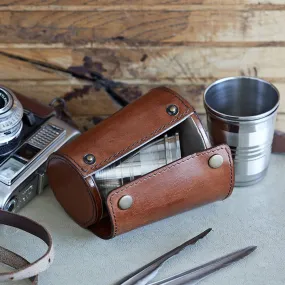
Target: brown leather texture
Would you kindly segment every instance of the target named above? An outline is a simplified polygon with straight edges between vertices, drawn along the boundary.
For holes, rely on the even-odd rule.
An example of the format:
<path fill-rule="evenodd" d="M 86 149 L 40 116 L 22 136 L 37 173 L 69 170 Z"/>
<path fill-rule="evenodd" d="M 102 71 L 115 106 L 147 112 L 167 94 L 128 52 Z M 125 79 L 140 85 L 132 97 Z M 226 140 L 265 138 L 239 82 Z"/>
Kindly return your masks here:
<path fill-rule="evenodd" d="M 83 227 L 87 227 L 98 221 L 102 214 L 102 202 L 98 191 L 95 185 L 92 187 L 87 180 L 83 178 L 74 165 L 72 161 L 67 160 L 61 156 L 53 155 L 49 162 L 47 170 L 47 174 L 49 178 L 49 183 L 54 192 L 56 198 L 65 210 L 77 223 Z"/>
<path fill-rule="evenodd" d="M 225 145 L 208 149 L 210 144 L 199 118 L 187 101 L 174 92 L 164 87 L 152 90 L 133 103 L 124 108 L 115 114 L 55 153 L 49 159 L 47 172 L 49 177 L 49 181 L 57 199 L 64 209 L 78 224 L 89 229 L 102 238 L 110 238 L 114 236 L 194 207 L 226 198 L 232 192 L 234 181 L 233 166 L 229 148 Z M 191 115 L 198 132 L 204 142 L 205 150 L 183 158 L 138 179 L 110 193 L 104 208 L 96 184 L 92 178 L 92 174 L 177 125 Z M 118 200 L 125 194 L 133 195 L 134 203 L 130 209 L 121 211 L 118 207 Z M 221 154 L 224 159 L 223 165 L 217 169 L 209 168 L 208 159 L 215 154 Z M 96 163 L 90 166 L 84 163 L 83 156 L 91 152 L 96 158 Z M 166 112 L 167 107 L 173 104 L 179 107 L 179 113 L 173 117 Z"/>
<path fill-rule="evenodd" d="M 170 164 L 136 180 L 135 182 L 127 184 L 126 186 L 114 191 L 109 195 L 107 204 L 114 227 L 113 236 L 121 234 L 143 225 L 148 224 L 190 209 L 219 200 L 223 200 L 231 194 L 234 182 L 233 164 L 231 154 L 229 147 L 225 145 L 221 145 L 193 155 L 188 156 Z M 126 210 L 121 210 L 118 206 L 119 199 L 125 195 L 130 195 L 133 199 L 133 203 L 132 207 Z M 209 159 L 216 154 L 222 155 L 224 161 L 222 166 L 215 169 L 210 167 L 208 163 Z"/>
<path fill-rule="evenodd" d="M 176 93 L 169 89 L 162 87 L 152 90 L 141 98 L 126 107 L 90 130 L 62 148 L 51 156 L 48 163 L 47 173 L 49 177 L 49 182 L 53 190 L 58 201 L 70 216 L 80 225 L 84 227 L 90 226 L 98 221 L 102 215 L 102 203 L 99 192 L 91 176 L 86 177 L 87 174 L 95 171 L 95 168 L 100 169 L 108 163 L 113 161 L 158 135 L 187 117 L 194 114 L 194 110 L 191 105 Z M 84 154 L 92 153 L 96 158 L 96 164 L 93 166 L 86 165 L 83 160 Z M 171 116 L 166 112 L 166 108 L 173 104 L 179 107 L 179 113 L 175 116 Z M 82 172 L 82 167 L 86 168 Z"/>
<path fill-rule="evenodd" d="M 160 134 L 194 112 L 193 108 L 188 102 L 173 91 L 166 88 L 162 87 L 153 89 L 149 92 L 131 104 L 127 106 L 82 135 L 72 143 L 65 146 L 60 150 L 60 155 L 64 156 L 73 161 L 81 174 L 85 177 L 97 170 L 105 166 Z M 83 160 L 84 155 L 92 153 L 96 158 L 96 164 L 92 165 L 87 165 Z M 173 104 L 179 107 L 179 113 L 175 116 L 171 116 L 166 112 L 166 108 Z"/>
<path fill-rule="evenodd" d="M 277 130 L 275 130 L 274 135 L 274 137 L 272 147 L 272 152 L 275 153 L 285 153 L 285 133 Z"/>
<path fill-rule="evenodd" d="M 15 92 L 12 90 L 23 106 L 23 108 L 28 110 L 35 114 L 36 115 L 42 118 L 47 118 L 53 115 L 55 115 L 54 109 L 39 102 L 33 99 L 27 97 L 17 92 Z"/>
<path fill-rule="evenodd" d="M 197 128 L 197 131 L 203 139 L 204 143 L 207 148 L 210 148 L 212 146 L 210 141 L 208 137 L 200 119 L 196 112 L 194 112 L 191 116 L 195 123 Z"/>

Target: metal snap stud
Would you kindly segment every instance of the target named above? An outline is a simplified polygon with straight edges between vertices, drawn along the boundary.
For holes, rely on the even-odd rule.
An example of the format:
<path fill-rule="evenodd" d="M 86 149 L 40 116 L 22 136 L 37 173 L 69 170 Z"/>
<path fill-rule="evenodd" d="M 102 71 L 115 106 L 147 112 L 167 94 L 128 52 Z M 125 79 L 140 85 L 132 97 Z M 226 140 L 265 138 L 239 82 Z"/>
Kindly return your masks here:
<path fill-rule="evenodd" d="M 96 161 L 96 159 L 94 155 L 92 154 L 86 154 L 83 158 L 84 162 L 87 164 L 91 165 L 95 163 Z"/>
<path fill-rule="evenodd" d="M 118 203 L 118 205 L 121 210 L 125 210 L 130 208 L 131 207 L 133 203 L 133 199 L 132 196 L 128 195 L 126 195 L 121 198 L 120 199 Z"/>
<path fill-rule="evenodd" d="M 219 168 L 223 163 L 223 157 L 220 155 L 214 155 L 209 159 L 209 163 L 208 161 L 210 167 L 216 169 L 214 168 Z"/>
<path fill-rule="evenodd" d="M 178 114 L 179 110 L 177 106 L 175 105 L 169 105 L 166 110 L 169 115 L 174 116 Z"/>

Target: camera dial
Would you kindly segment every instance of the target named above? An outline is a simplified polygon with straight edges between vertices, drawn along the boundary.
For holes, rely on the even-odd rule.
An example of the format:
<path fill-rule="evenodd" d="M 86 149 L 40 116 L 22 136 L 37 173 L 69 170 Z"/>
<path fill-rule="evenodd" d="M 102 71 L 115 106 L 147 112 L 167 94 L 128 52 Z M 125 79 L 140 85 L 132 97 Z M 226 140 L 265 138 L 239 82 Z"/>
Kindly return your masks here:
<path fill-rule="evenodd" d="M 22 121 L 23 113 L 23 108 L 21 104 L 14 94 L 9 90 L 3 87 L 0 87 L 0 156 L 5 155 L 12 151 L 17 144 L 17 141 L 21 132 L 23 125 Z"/>
<path fill-rule="evenodd" d="M 17 205 L 17 199 L 16 197 L 12 197 L 4 207 L 4 210 L 11 212 L 15 212 L 14 211 Z"/>

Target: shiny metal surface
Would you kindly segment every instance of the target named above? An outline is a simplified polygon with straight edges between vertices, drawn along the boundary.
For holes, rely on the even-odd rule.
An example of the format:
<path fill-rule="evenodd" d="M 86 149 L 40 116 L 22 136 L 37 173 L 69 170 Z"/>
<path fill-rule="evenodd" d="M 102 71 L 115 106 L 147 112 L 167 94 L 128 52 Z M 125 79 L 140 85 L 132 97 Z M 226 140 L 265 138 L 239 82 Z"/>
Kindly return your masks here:
<path fill-rule="evenodd" d="M 180 158 L 181 158 L 181 153 L 179 137 L 178 133 L 173 136 L 168 137 L 166 134 L 164 138 L 162 138 L 151 142 L 146 145 L 133 154 L 116 162 L 109 166 L 95 173 L 94 177 L 102 196 L 106 198 L 111 191 L 135 179 L 170 163 Z"/>
<path fill-rule="evenodd" d="M 194 237 L 177 247 L 168 252 L 147 264 L 143 267 L 139 269 L 135 272 L 127 276 L 123 280 L 118 283 L 120 285 L 143 285 L 148 284 L 149 281 L 153 280 L 153 278 L 157 275 L 158 271 L 164 264 L 166 262 L 174 256 L 178 254 L 187 247 L 195 244 L 200 240 L 202 239 L 210 233 L 212 229 L 210 228 L 209 228 L 198 235 Z"/>
<path fill-rule="evenodd" d="M 22 122 L 23 112 L 23 108 L 21 104 L 12 91 L 9 90 L 0 86 L 0 146 L 7 144 L 12 140 L 16 138 L 20 135 L 23 126 Z"/>
<path fill-rule="evenodd" d="M 206 236 L 211 232 L 211 227 L 205 231 L 181 245 L 174 249 L 161 256 L 156 259 L 135 272 L 126 277 L 121 281 L 117 284 L 124 285 L 169 285 L 196 284 L 217 271 L 230 265 L 235 262 L 236 262 L 252 253 L 257 247 L 256 246 L 252 246 L 233 252 L 229 254 L 206 263 L 199 266 L 175 275 L 162 280 L 157 281 L 152 283 L 148 283 L 154 279 L 157 275 L 162 266 L 174 256 L 178 254 L 189 245 L 194 245 L 198 241 Z"/>
<path fill-rule="evenodd" d="M 151 285 L 180 285 L 184 284 L 191 285 L 197 284 L 204 279 L 215 272 L 228 266 L 244 258 L 256 250 L 257 246 L 249 246 L 249 247 L 242 249 L 224 256 L 211 261 L 207 263 L 197 267 L 181 273 L 165 279 L 155 282 L 148 284 Z"/>
<path fill-rule="evenodd" d="M 6 112 L 11 109 L 12 105 L 13 105 L 13 99 L 12 92 L 10 92 L 4 88 L 1 88 L 0 86 L 0 114 L 2 114 Z"/>
<path fill-rule="evenodd" d="M 91 154 L 88 154 L 84 156 L 83 159 L 85 163 L 91 165 L 95 163 L 96 161 L 96 160 L 95 156 Z"/>
<path fill-rule="evenodd" d="M 213 155 L 209 160 L 209 166 L 212 168 L 219 168 L 223 163 L 223 157 L 220 155 Z"/>
<path fill-rule="evenodd" d="M 123 210 L 129 209 L 132 205 L 133 204 L 133 200 L 132 196 L 128 195 L 126 195 L 121 198 L 120 199 L 118 203 L 119 208 Z"/>
<path fill-rule="evenodd" d="M 207 113 L 207 120 L 209 132 L 214 144 L 227 143 L 231 149 L 235 167 L 235 186 L 247 186 L 258 182 L 265 176 L 269 163 L 277 109 L 279 105 L 279 92 L 273 85 L 261 79 L 246 77 L 235 77 L 219 80 L 208 87 L 204 94 L 204 102 Z"/>
<path fill-rule="evenodd" d="M 66 123 L 52 116 L 49 120 L 47 120 L 43 126 L 49 124 L 55 125 L 61 128 L 65 129 L 64 136 L 55 141 L 51 146 L 44 149 L 40 154 L 40 155 L 34 163 L 29 164 L 29 165 L 22 174 L 17 177 L 16 181 L 11 185 L 7 185 L 1 182 L 0 183 L 0 209 L 5 209 L 10 200 L 15 197 L 18 199 L 15 207 L 14 211 L 17 212 L 24 206 L 28 203 L 29 199 L 27 199 L 27 194 L 29 197 L 30 196 L 37 192 L 38 188 L 38 174 L 39 168 L 45 164 L 50 154 L 56 151 L 62 146 L 80 134 L 81 133 Z M 26 187 L 27 178 L 35 175 L 35 181 L 31 181 Z M 30 192 L 32 194 L 27 193 L 26 196 L 25 191 Z"/>
<path fill-rule="evenodd" d="M 168 106 L 166 110 L 169 115 L 174 116 L 178 114 L 179 110 L 177 106 L 175 105 L 171 105 L 169 106 Z"/>
<path fill-rule="evenodd" d="M 17 204 L 17 200 L 16 198 L 12 198 L 5 206 L 4 210 L 11 212 L 14 212 L 15 209 Z"/>

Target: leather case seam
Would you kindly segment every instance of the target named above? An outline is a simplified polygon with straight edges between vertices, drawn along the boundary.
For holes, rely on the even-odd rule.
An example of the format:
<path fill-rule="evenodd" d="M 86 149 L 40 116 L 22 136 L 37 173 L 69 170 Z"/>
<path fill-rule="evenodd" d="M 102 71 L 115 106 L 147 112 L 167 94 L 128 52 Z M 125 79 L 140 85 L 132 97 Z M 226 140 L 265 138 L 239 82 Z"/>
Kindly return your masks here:
<path fill-rule="evenodd" d="M 55 154 L 63 157 L 64 157 L 68 160 L 71 160 L 74 164 L 78 166 L 78 168 L 85 172 L 89 170 L 85 168 L 82 168 L 72 157 L 65 153 L 57 153 Z"/>
<path fill-rule="evenodd" d="M 185 112 L 181 114 L 177 117 L 166 124 L 157 129 L 148 135 L 135 142 L 127 147 L 114 154 L 103 161 L 99 164 L 93 167 L 91 167 L 92 170 L 96 170 L 100 168 L 105 162 L 108 162 L 114 158 L 124 153 L 125 151 L 130 149 L 136 145 L 138 145 L 143 142 L 147 140 L 148 138 L 152 137 L 161 131 L 162 131 L 172 124 L 173 122 L 177 121 L 187 114 L 188 114 L 189 110 L 189 107 Z"/>
<path fill-rule="evenodd" d="M 196 123 L 195 124 L 196 128 L 199 133 L 201 138 L 202 138 L 204 145 L 205 149 L 207 145 L 207 144 L 203 135 L 200 128 L 199 129 L 199 125 L 198 127 Z M 198 119 L 201 125 L 202 125 L 202 124 L 196 112 L 194 112 L 193 115 L 194 115 L 196 119 Z"/>
<path fill-rule="evenodd" d="M 224 199 L 225 199 L 230 196 L 233 190 L 233 166 L 231 153 L 228 148 L 223 148 L 225 149 L 227 153 L 230 166 L 230 185 L 228 193 Z"/>
<path fill-rule="evenodd" d="M 163 86 L 162 87 L 154 88 L 157 89 L 162 89 L 167 92 L 173 95 L 188 109 L 190 109 L 192 106 L 190 104 L 186 104 L 186 102 L 175 92 L 174 91 Z"/>
<path fill-rule="evenodd" d="M 83 177 L 79 174 L 81 178 L 84 182 L 84 183 L 87 187 L 86 191 L 91 200 L 92 204 L 92 216 L 87 222 L 83 223 L 82 222 L 82 226 L 86 227 L 92 221 L 94 221 L 94 216 L 95 210 L 98 216 L 98 214 L 97 207 L 94 201 L 94 198 L 91 192 L 87 190 L 89 189 L 89 187 L 87 183 Z M 58 155 L 53 155 L 53 157 L 49 160 L 48 164 L 49 164 L 51 160 L 59 160 L 64 162 L 71 166 L 71 167 L 77 171 L 77 170 L 73 165 L 68 162 L 62 157 Z"/>
<path fill-rule="evenodd" d="M 155 136 L 158 132 L 162 131 L 176 121 L 177 121 L 187 114 L 190 113 L 191 115 L 190 111 L 191 105 L 186 105 L 185 103 L 180 96 L 171 90 L 164 87 L 160 87 L 157 89 L 162 89 L 176 97 L 187 109 L 187 110 L 169 122 L 169 123 L 165 124 L 159 128 L 137 141 L 133 143 L 127 147 L 114 154 L 98 164 L 91 167 L 91 170 L 97 170 L 105 163 L 122 154 L 127 150 L 131 149 L 132 147 L 145 141 L 150 137 Z M 78 168 L 84 172 L 88 172 L 88 169 L 81 166 L 73 159 L 68 155 L 64 153 L 60 153 L 60 155 L 65 156 L 69 159 L 73 161 L 73 162 Z M 194 113 L 194 111 L 191 112 Z"/>
<path fill-rule="evenodd" d="M 178 165 L 186 162 L 197 157 L 207 155 L 207 154 L 216 152 L 220 150 L 226 150 L 228 156 L 230 167 L 230 177 L 229 189 L 228 193 L 226 197 L 228 197 L 231 192 L 232 188 L 232 180 L 233 182 L 232 175 L 232 161 L 229 155 L 229 153 L 227 147 L 221 146 L 223 147 L 213 149 L 199 153 L 195 153 L 195 154 L 189 156 L 183 160 L 179 160 L 179 161 L 175 163 L 170 165 L 162 170 L 159 171 L 148 175 L 145 178 L 131 184 L 125 187 L 124 187 L 118 191 L 114 191 L 114 193 L 110 194 L 110 196 L 109 200 L 111 205 L 112 213 L 114 220 L 114 232 L 113 236 L 116 236 L 118 229 L 118 227 L 114 210 L 112 199 L 114 196 L 124 191 L 129 188 L 130 188 L 147 180 L 153 177 L 165 172 Z"/>

